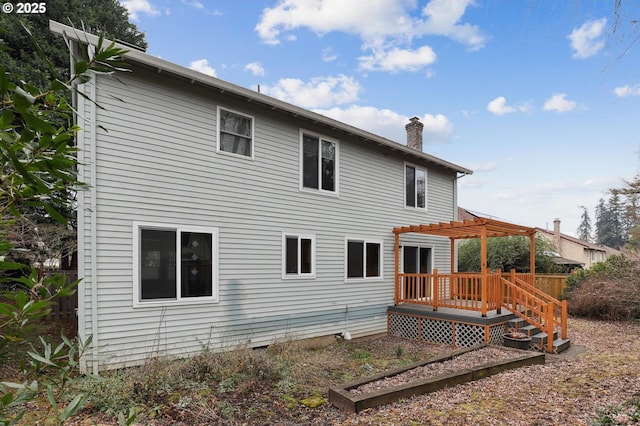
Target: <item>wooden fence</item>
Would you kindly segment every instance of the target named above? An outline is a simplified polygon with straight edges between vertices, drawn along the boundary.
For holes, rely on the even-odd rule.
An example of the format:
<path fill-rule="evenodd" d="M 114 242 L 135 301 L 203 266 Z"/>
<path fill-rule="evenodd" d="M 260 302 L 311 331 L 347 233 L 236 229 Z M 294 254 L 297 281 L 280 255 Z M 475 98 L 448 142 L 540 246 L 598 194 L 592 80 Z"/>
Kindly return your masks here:
<path fill-rule="evenodd" d="M 560 300 L 566 286 L 568 274 L 535 274 L 535 287 L 553 297 Z"/>
<path fill-rule="evenodd" d="M 54 300 L 51 313 L 46 317 L 52 320 L 76 320 L 76 312 L 78 305 L 78 296 L 77 291 L 71 296 L 60 297 Z M 65 275 L 67 284 L 77 279 L 78 274 L 76 270 L 66 271 L 54 271 L 46 273 L 51 275 L 60 274 Z"/>

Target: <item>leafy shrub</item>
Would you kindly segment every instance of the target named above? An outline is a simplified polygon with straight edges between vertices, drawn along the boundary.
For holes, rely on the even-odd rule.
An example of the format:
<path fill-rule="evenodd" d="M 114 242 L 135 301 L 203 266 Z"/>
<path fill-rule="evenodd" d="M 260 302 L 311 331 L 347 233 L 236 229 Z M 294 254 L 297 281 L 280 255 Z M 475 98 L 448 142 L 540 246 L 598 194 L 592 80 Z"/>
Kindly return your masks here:
<path fill-rule="evenodd" d="M 628 320 L 640 317 L 640 262 L 628 258 L 624 256 L 612 256 L 604 262 L 598 263 L 588 270 L 579 271 L 568 278 L 565 294 L 568 301 L 569 312 L 573 315 L 608 320 Z"/>

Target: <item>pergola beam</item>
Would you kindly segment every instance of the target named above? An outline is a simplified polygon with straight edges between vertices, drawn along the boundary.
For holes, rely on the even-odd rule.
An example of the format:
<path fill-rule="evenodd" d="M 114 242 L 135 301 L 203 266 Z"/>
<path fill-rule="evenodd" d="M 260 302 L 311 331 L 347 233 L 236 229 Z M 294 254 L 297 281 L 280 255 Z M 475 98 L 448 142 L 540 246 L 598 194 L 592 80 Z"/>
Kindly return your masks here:
<path fill-rule="evenodd" d="M 477 218 L 473 220 L 467 220 L 460 222 L 453 221 L 448 223 L 443 222 L 427 225 L 422 224 L 393 228 L 394 234 L 412 233 L 416 233 L 441 236 L 456 240 L 461 239 L 480 238 L 483 232 L 487 238 L 506 236 L 517 236 L 517 235 L 530 237 L 535 235 L 535 229 L 528 227 L 518 225 L 486 218 Z"/>
<path fill-rule="evenodd" d="M 530 272 L 535 274 L 535 240 L 536 230 L 533 228 L 487 218 L 476 218 L 471 220 L 444 222 L 436 223 L 428 225 L 423 224 L 398 227 L 393 229 L 396 239 L 396 245 L 399 250 L 399 242 L 398 238 L 401 234 L 408 233 L 414 233 L 439 236 L 449 238 L 451 243 L 451 270 L 453 273 L 455 266 L 455 241 L 462 239 L 481 238 L 481 266 L 483 276 L 487 274 L 487 239 L 493 237 L 516 236 L 524 236 L 530 238 Z"/>

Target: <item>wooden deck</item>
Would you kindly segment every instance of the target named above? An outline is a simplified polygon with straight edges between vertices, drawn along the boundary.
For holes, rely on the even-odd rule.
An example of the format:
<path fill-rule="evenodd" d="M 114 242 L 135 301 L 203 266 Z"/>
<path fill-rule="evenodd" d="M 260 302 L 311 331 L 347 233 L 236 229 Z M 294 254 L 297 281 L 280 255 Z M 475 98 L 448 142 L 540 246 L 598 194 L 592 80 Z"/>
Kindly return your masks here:
<path fill-rule="evenodd" d="M 567 303 L 556 298 L 535 287 L 535 229 L 486 218 L 477 218 L 470 221 L 413 225 L 394 228 L 395 240 L 395 279 L 394 306 L 388 309 L 388 326 L 389 334 L 421 340 L 466 346 L 484 343 L 502 343 L 508 314 L 512 314 L 549 336 L 555 336 L 559 330 L 562 339 L 567 339 Z M 442 274 L 437 270 L 403 272 L 400 267 L 401 251 L 401 235 L 413 233 L 446 237 L 450 239 L 450 272 Z M 527 236 L 530 241 L 529 273 L 491 271 L 487 266 L 487 238 L 506 236 Z M 460 239 L 479 238 L 481 242 L 480 259 L 480 273 L 456 273 L 455 242 Z M 553 338 L 546 341 L 545 351 L 552 353 L 554 349 Z M 452 309 L 458 312 L 443 311 L 443 309 Z M 419 310 L 417 306 L 423 306 L 425 310 Z M 430 269 L 421 267 L 412 269 Z"/>

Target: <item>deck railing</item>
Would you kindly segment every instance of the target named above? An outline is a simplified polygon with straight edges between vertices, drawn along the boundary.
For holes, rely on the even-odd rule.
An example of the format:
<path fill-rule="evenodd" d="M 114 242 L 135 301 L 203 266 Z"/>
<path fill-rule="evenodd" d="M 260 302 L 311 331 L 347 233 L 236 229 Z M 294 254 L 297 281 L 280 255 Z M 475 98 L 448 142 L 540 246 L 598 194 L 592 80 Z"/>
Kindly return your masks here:
<path fill-rule="evenodd" d="M 402 303 L 418 304 L 432 306 L 435 311 L 440 307 L 478 311 L 484 316 L 490 311 L 495 310 L 499 312 L 504 307 L 552 336 L 555 329 L 560 329 L 563 340 L 567 338 L 567 301 L 561 302 L 534 286 L 536 275 L 516 272 L 504 273 L 498 271 L 484 275 L 476 273 L 463 273 L 441 274 L 435 269 L 432 274 L 399 273 L 396 282 L 395 301 L 396 305 Z M 548 338 L 548 351 L 553 349 L 553 338 Z"/>
<path fill-rule="evenodd" d="M 435 269 L 432 274 L 404 273 L 398 273 L 399 288 L 396 289 L 396 304 L 405 303 L 419 304 L 433 306 L 436 311 L 438 307 L 443 307 L 478 311 L 483 312 L 483 302 L 485 302 L 484 310 L 499 309 L 497 289 L 499 276 L 494 274 L 488 275 L 489 285 L 484 288 L 487 293 L 483 298 L 482 274 L 465 273 L 441 274 Z"/>

